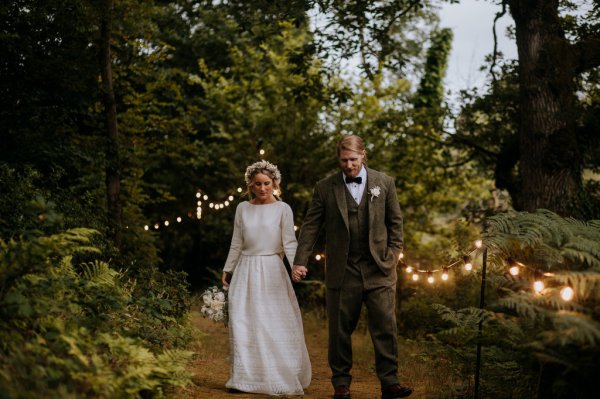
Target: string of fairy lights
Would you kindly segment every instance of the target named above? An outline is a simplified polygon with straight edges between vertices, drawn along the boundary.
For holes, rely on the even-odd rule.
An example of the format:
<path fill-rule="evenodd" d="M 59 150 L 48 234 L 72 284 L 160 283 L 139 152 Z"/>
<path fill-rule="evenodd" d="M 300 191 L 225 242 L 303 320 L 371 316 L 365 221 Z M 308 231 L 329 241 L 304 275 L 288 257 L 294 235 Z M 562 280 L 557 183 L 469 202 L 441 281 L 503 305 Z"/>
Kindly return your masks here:
<path fill-rule="evenodd" d="M 201 220 L 206 210 L 205 206 L 207 206 L 209 210 L 219 211 L 224 209 L 234 203 L 234 201 L 244 195 L 244 190 L 241 186 L 236 189 L 227 190 L 229 194 L 219 200 L 214 200 L 209 196 L 207 192 L 199 188 L 195 194 L 196 207 L 195 212 L 191 211 L 187 212 L 187 217 L 191 219 Z M 178 215 L 171 218 L 167 218 L 153 224 L 148 224 L 144 225 L 144 231 L 157 230 L 171 226 L 173 222 L 180 223 L 183 221 L 185 216 Z M 259 147 L 262 143 L 262 138 L 257 145 L 259 154 L 261 158 L 265 156 L 265 150 Z M 273 194 L 280 195 L 276 190 Z M 295 226 L 295 230 L 297 230 L 297 226 Z"/>
<path fill-rule="evenodd" d="M 211 200 L 209 196 L 205 191 L 198 189 L 195 195 L 196 206 L 194 215 L 193 210 L 188 212 L 187 217 L 194 219 L 201 220 L 205 211 L 204 206 L 208 206 L 209 210 L 219 211 L 231 205 L 235 200 L 237 198 L 241 197 L 243 190 L 240 186 L 235 190 L 229 190 L 229 194 L 224 198 L 218 201 Z M 148 231 L 152 229 L 157 230 L 161 228 L 168 227 L 171 225 L 171 220 L 180 223 L 183 221 L 183 217 L 179 215 L 169 219 L 167 218 L 161 222 L 157 222 L 152 225 L 146 224 L 143 230 Z"/>
<path fill-rule="evenodd" d="M 437 280 L 437 275 L 440 274 L 439 279 L 443 282 L 449 280 L 449 272 L 453 267 L 462 266 L 465 271 L 469 272 L 473 271 L 475 267 L 473 262 L 476 257 L 482 250 L 484 245 L 482 240 L 478 240 L 474 242 L 474 247 L 467 251 L 461 258 L 441 267 L 433 269 L 423 269 L 409 265 L 404 260 L 404 254 L 400 254 L 399 261 L 404 271 L 409 274 L 411 280 L 416 283 L 421 280 L 421 275 L 425 275 L 427 283 L 434 284 Z M 515 277 L 520 275 L 524 270 L 529 271 L 533 278 L 531 285 L 532 291 L 538 295 L 543 295 L 546 288 L 544 279 L 554 276 L 554 273 L 546 272 L 540 270 L 526 265 L 512 258 L 508 258 L 506 262 L 508 265 L 508 273 Z M 560 297 L 565 301 L 571 301 L 574 297 L 575 293 L 572 287 L 567 285 L 560 289 Z M 315 259 L 319 260 L 324 256 L 320 254 Z"/>

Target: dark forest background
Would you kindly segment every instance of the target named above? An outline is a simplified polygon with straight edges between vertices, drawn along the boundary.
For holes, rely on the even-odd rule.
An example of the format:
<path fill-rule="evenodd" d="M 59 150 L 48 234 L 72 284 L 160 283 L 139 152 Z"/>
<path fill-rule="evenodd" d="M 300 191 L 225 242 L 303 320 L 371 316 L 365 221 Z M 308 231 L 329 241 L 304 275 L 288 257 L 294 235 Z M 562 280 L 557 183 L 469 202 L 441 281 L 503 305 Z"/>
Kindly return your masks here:
<path fill-rule="evenodd" d="M 429 342 L 437 356 L 447 356 L 463 383 L 446 397 L 464 397 L 473 393 L 473 358 L 468 346 L 483 341 L 493 352 L 482 384 L 485 398 L 592 398 L 593 375 L 599 371 L 600 200 L 599 1 L 499 0 L 497 18 L 513 18 L 514 28 L 506 33 L 517 43 L 518 59 L 505 59 L 490 42 L 488 85 L 463 91 L 458 98 L 448 99 L 443 83 L 453 32 L 439 27 L 438 0 L 363 1 L 13 0 L 0 4 L 0 304 L 0 397 L 29 397 L 19 392 L 45 392 L 46 397 L 158 397 L 190 382 L 184 367 L 189 356 L 190 328 L 186 321 L 192 301 L 190 294 L 217 283 L 229 247 L 234 212 L 245 191 L 243 175 L 247 165 L 261 158 L 277 164 L 283 174 L 282 199 L 290 204 L 300 227 L 316 181 L 336 170 L 335 143 L 343 134 L 357 134 L 366 139 L 369 165 L 394 176 L 405 221 L 405 256 L 402 264 L 425 273 L 462 260 L 476 239 L 483 239 L 489 255 L 489 288 L 484 307 L 478 308 L 480 275 L 458 270 L 450 283 L 438 289 L 410 282 L 409 274 L 400 273 L 398 315 L 402 335 Z M 312 282 L 295 287 L 305 309 L 323 314 L 322 259 L 311 263 Z M 543 296 L 531 291 L 528 281 L 546 273 L 547 291 Z M 573 302 L 561 301 L 558 291 L 567 285 L 576 292 Z M 347 79 L 348 58 L 359 68 L 358 79 Z M 519 278 L 505 273 L 516 261 L 523 267 Z M 486 334 L 477 335 L 480 322 Z"/>

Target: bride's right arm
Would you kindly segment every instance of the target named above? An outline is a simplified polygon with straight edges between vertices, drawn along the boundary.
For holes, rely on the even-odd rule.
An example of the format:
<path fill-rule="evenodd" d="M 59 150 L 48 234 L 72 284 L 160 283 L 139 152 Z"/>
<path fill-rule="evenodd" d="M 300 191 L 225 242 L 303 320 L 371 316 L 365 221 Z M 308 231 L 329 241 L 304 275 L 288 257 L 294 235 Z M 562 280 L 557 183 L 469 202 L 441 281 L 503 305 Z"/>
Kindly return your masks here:
<path fill-rule="evenodd" d="M 227 259 L 224 266 L 223 271 L 223 280 L 225 277 L 225 272 L 231 275 L 234 271 L 240 257 L 242 248 L 243 238 L 242 220 L 240 207 L 239 204 L 235 215 L 234 228 L 231 243 Z"/>

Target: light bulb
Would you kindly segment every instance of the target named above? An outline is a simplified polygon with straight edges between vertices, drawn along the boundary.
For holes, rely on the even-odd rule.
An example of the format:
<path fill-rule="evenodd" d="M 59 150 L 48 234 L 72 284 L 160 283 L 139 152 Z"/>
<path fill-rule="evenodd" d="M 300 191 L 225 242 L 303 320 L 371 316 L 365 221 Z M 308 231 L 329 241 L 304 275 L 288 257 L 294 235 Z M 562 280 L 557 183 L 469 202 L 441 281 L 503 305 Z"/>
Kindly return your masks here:
<path fill-rule="evenodd" d="M 197 206 L 201 206 L 202 205 L 202 201 L 198 200 L 200 201 L 197 201 Z"/>
<path fill-rule="evenodd" d="M 233 201 L 234 199 L 234 198 L 231 194 L 228 198 L 229 201 Z"/>
<path fill-rule="evenodd" d="M 208 200 L 208 195 L 204 195 L 203 198 L 204 200 Z"/>
<path fill-rule="evenodd" d="M 229 206 L 230 202 L 227 200 L 224 202 L 225 206 Z"/>
<path fill-rule="evenodd" d="M 159 227 L 159 224 L 155 224 L 154 227 L 156 229 L 160 228 Z"/>
<path fill-rule="evenodd" d="M 144 228 L 144 230 L 147 230 L 145 231 L 149 230 L 149 226 L 147 225 L 145 225 Z"/>
<path fill-rule="evenodd" d="M 412 275 L 412 280 L 414 281 L 418 281 L 419 277 L 417 273 L 416 273 Z"/>
<path fill-rule="evenodd" d="M 164 220 L 164 225 L 167 226 L 169 226 L 169 222 L 167 219 L 165 222 Z"/>
<path fill-rule="evenodd" d="M 471 262 L 471 258 L 472 259 L 470 255 L 465 255 L 463 258 L 463 259 L 465 263 L 465 270 L 470 271 L 472 270 L 473 266 Z"/>
<path fill-rule="evenodd" d="M 401 252 L 399 255 L 399 259 L 403 259 L 404 258 L 404 254 Z"/>
<path fill-rule="evenodd" d="M 447 281 L 449 277 L 449 276 L 447 272 L 443 272 L 441 276 L 441 279 L 445 281 Z"/>
<path fill-rule="evenodd" d="M 321 260 L 321 255 L 319 254 L 318 253 L 315 257 L 315 258 L 317 261 Z"/>
<path fill-rule="evenodd" d="M 406 269 L 405 269 L 407 273 L 412 273 L 413 269 L 413 267 L 411 266 L 407 266 Z"/>
<path fill-rule="evenodd" d="M 517 276 L 519 273 L 519 267 L 517 266 L 513 266 L 509 269 L 509 273 L 514 276 Z"/>
<path fill-rule="evenodd" d="M 196 198 L 200 198 L 201 197 L 201 193 L 199 192 L 196 193 Z"/>
<path fill-rule="evenodd" d="M 182 220 L 182 218 L 181 217 L 177 217 L 177 219 L 176 219 L 179 224 Z"/>
<path fill-rule="evenodd" d="M 214 208 L 215 206 L 215 204 L 214 203 L 210 203 L 209 206 L 210 208 Z"/>
<path fill-rule="evenodd" d="M 475 240 L 475 245 L 477 248 L 481 248 L 483 243 L 482 244 L 482 240 L 477 240 L 476 242 Z"/>
<path fill-rule="evenodd" d="M 543 281 L 539 280 L 536 280 L 533 284 L 533 288 L 535 292 L 539 293 L 544 289 L 544 285 Z"/>
<path fill-rule="evenodd" d="M 238 187 L 237 190 L 237 192 L 241 193 L 242 192 L 242 188 L 240 187 Z"/>
<path fill-rule="evenodd" d="M 568 301 L 572 300 L 574 296 L 574 292 L 572 288 L 568 286 L 561 289 L 560 293 L 561 297 L 564 301 Z"/>
<path fill-rule="evenodd" d="M 260 155 L 264 155 L 265 154 L 265 150 L 263 149 L 262 149 L 259 151 Z"/>
<path fill-rule="evenodd" d="M 427 281 L 431 284 L 435 282 L 433 281 L 435 281 L 433 276 L 431 275 L 429 275 L 427 279 Z"/>

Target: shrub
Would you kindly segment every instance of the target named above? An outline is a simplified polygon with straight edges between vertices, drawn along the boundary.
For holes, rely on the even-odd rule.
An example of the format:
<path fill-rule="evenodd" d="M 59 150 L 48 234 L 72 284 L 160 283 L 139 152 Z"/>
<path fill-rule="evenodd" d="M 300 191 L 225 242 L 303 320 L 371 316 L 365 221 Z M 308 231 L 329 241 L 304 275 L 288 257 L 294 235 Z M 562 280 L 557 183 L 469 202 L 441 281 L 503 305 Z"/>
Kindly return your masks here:
<path fill-rule="evenodd" d="M 44 397 L 49 398 L 110 398 L 161 397 L 170 387 L 183 386 L 191 380 L 184 367 L 191 354 L 175 348 L 186 341 L 186 328 L 181 323 L 186 314 L 186 291 L 180 275 L 155 271 L 144 279 L 134 279 L 123 272 L 112 269 L 107 262 L 96 261 L 75 265 L 74 255 L 100 253 L 90 242 L 96 231 L 80 228 L 46 236 L 29 235 L 27 238 L 0 240 L 0 391 L 5 397 L 16 398 Z"/>

